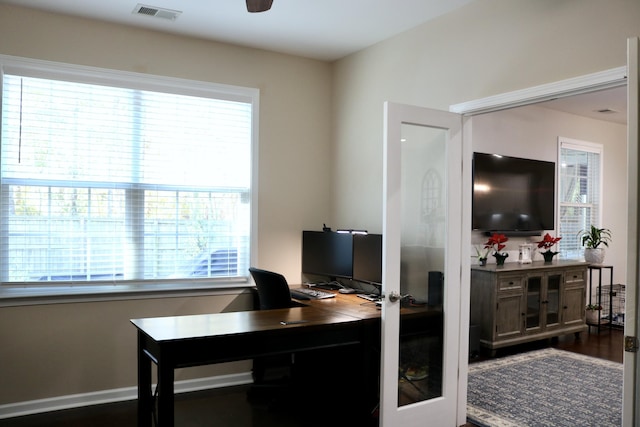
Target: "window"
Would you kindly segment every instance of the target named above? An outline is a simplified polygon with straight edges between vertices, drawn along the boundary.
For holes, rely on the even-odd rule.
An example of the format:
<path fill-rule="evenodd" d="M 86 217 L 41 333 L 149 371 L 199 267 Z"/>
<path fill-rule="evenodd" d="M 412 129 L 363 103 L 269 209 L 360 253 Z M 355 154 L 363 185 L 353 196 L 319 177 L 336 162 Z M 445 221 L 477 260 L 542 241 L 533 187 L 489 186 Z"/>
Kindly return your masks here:
<path fill-rule="evenodd" d="M 602 145 L 563 138 L 559 138 L 560 163 L 559 174 L 559 235 L 563 237 L 559 244 L 560 253 L 563 258 L 580 258 L 583 254 L 583 249 L 578 238 L 578 233 L 592 224 L 596 225 L 600 224 L 601 213 L 602 163 Z"/>
<path fill-rule="evenodd" d="M 5 58 L 3 63 L 0 174 L 0 279 L 5 286 L 17 283 L 44 284 L 78 283 L 88 285 L 140 282 L 151 284 L 201 279 L 219 283 L 246 278 L 250 255 L 251 233 L 251 210 L 252 144 L 258 91 L 196 82 L 43 63 L 33 64 Z"/>

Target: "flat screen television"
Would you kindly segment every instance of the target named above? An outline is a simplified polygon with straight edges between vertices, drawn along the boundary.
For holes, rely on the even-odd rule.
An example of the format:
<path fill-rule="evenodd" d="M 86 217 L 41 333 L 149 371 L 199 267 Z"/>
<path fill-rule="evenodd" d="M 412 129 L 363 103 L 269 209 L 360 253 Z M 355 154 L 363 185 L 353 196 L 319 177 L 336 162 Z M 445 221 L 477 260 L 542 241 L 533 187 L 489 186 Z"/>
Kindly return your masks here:
<path fill-rule="evenodd" d="M 302 240 L 302 273 L 329 277 L 330 281 L 339 278 L 345 278 L 350 279 L 352 275 L 353 245 L 352 236 L 350 233 L 343 233 L 319 231 L 303 231 Z"/>
<path fill-rule="evenodd" d="M 371 234 L 361 235 L 357 234 L 353 236 L 353 260 L 352 279 L 355 281 L 379 285 L 382 281 L 382 235 L 378 234 Z"/>
<path fill-rule="evenodd" d="M 542 231 L 555 229 L 555 183 L 556 171 L 554 162 L 535 160 L 475 152 L 473 156 L 473 173 L 472 226 L 474 230 L 489 232 L 500 232 L 516 235 L 537 235 Z"/>

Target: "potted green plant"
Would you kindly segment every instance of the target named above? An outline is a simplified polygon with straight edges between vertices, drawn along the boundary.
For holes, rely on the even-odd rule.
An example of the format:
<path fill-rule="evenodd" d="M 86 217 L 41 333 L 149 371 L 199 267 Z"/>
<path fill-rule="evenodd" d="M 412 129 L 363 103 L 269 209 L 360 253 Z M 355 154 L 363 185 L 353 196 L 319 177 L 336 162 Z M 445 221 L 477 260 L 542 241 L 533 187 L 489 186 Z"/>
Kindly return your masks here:
<path fill-rule="evenodd" d="M 611 240 L 611 231 L 606 228 L 599 228 L 593 225 L 592 224 L 588 230 L 581 230 L 578 234 L 579 239 L 585 248 L 584 257 L 586 261 L 595 264 L 603 264 L 605 254 L 604 247 L 608 247 Z"/>

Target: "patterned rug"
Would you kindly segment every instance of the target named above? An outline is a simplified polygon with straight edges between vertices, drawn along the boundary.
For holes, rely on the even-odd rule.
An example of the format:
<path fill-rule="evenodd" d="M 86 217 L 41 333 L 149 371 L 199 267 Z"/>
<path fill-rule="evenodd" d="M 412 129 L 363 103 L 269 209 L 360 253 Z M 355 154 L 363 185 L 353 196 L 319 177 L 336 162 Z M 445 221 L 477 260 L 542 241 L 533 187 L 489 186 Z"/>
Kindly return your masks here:
<path fill-rule="evenodd" d="M 485 427 L 523 427 L 527 426 L 572 427 L 617 427 L 622 425 L 622 388 L 623 368 L 621 364 L 565 351 L 549 348 L 513 356 L 469 364 L 467 417 L 470 422 Z"/>

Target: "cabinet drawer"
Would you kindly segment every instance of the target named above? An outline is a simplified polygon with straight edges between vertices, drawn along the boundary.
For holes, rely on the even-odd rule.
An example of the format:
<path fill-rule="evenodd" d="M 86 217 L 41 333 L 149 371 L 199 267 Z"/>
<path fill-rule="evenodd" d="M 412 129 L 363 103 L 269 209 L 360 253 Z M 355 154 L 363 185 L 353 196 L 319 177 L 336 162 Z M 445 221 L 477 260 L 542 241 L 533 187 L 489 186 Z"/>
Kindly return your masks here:
<path fill-rule="evenodd" d="M 498 281 L 498 291 L 513 290 L 522 289 L 523 287 L 524 279 L 522 275 L 514 275 L 512 276 L 499 276 Z"/>
<path fill-rule="evenodd" d="M 579 282 L 585 282 L 586 278 L 586 270 L 584 269 L 570 269 L 572 270 L 567 270 L 564 274 L 566 284 L 576 284 Z"/>

